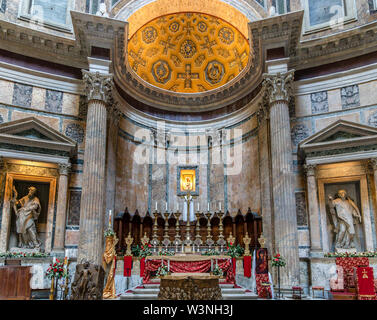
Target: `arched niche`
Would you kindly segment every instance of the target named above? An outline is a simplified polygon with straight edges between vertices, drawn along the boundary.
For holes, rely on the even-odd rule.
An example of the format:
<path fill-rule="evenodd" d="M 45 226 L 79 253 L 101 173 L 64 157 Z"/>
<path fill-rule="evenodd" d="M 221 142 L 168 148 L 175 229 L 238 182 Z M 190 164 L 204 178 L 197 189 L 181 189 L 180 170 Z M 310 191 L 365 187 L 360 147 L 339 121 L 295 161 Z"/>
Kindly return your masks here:
<path fill-rule="evenodd" d="M 153 227 L 153 218 L 150 214 L 148 210 L 145 216 L 144 216 L 142 221 L 143 231 L 143 237 L 146 233 L 146 235 L 150 240 L 152 239 Z"/>
<path fill-rule="evenodd" d="M 243 246 L 243 238 L 245 234 L 244 225 L 245 220 L 240 210 L 237 213 L 236 218 L 235 216 L 236 233 L 234 236 L 236 240 L 236 244 L 241 244 L 239 245 Z"/>
<path fill-rule="evenodd" d="M 141 227 L 140 229 L 141 223 L 141 218 L 139 213 L 137 209 L 131 220 L 131 233 L 134 239 L 134 243 L 140 243 L 141 241 Z"/>
<path fill-rule="evenodd" d="M 233 235 L 233 219 L 230 214 L 228 210 L 227 212 L 223 218 L 223 223 L 224 235 L 225 241 L 229 236 L 231 232 Z"/>

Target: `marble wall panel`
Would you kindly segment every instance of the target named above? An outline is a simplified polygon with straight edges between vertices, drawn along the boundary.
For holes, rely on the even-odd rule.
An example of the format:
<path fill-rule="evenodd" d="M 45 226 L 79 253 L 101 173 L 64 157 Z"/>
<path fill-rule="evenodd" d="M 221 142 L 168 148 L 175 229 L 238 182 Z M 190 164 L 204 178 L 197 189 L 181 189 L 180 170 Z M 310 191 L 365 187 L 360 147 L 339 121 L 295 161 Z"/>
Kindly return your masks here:
<path fill-rule="evenodd" d="M 307 138 L 311 135 L 311 127 L 310 122 L 306 121 L 294 122 L 293 120 L 291 123 L 291 135 L 292 147 L 295 149 L 301 141 Z"/>
<path fill-rule="evenodd" d="M 296 117 L 300 117 L 307 116 L 311 114 L 311 96 L 309 95 L 301 95 L 295 97 L 295 113 Z"/>
<path fill-rule="evenodd" d="M 377 104 L 377 81 L 370 81 L 372 82 L 362 83 L 358 85 L 359 89 L 360 103 L 361 106 L 366 106 L 373 105 Z"/>
<path fill-rule="evenodd" d="M 78 116 L 83 118 L 86 119 L 88 110 L 88 104 L 87 97 L 85 95 L 81 95 L 79 96 L 78 111 Z M 63 101 L 63 105 L 64 107 L 64 103 Z"/>
<path fill-rule="evenodd" d="M 312 114 L 325 113 L 329 111 L 328 98 L 328 96 L 327 91 L 322 91 L 320 92 L 313 93 L 310 95 L 311 99 L 311 106 Z"/>
<path fill-rule="evenodd" d="M 340 91 L 341 95 L 342 109 L 346 109 L 353 108 L 360 106 L 360 102 L 359 89 L 358 85 L 351 85 L 346 87 L 342 87 Z"/>
<path fill-rule="evenodd" d="M 37 118 L 54 129 L 58 131 L 59 131 L 59 122 L 60 122 L 59 118 L 51 116 L 52 117 L 46 116 L 38 115 Z M 37 116 L 33 113 L 25 112 L 13 111 L 12 114 L 11 118 L 12 122 L 14 120 L 22 119 L 30 117 L 35 117 Z"/>
<path fill-rule="evenodd" d="M 61 113 L 62 112 L 63 92 L 52 90 L 47 89 L 46 91 L 45 110 L 51 112 L 57 113 Z"/>
<path fill-rule="evenodd" d="M 308 224 L 307 204 L 306 203 L 306 196 L 305 192 L 296 192 L 295 195 L 296 204 L 297 224 L 299 226 L 307 226 Z"/>
<path fill-rule="evenodd" d="M 242 144 L 242 169 L 240 173 L 236 175 L 228 175 L 226 181 L 227 183 L 228 209 L 231 214 L 236 214 L 238 210 L 245 214 L 249 208 L 253 211 L 259 211 L 261 206 L 260 192 L 261 192 L 259 173 L 258 137 L 254 137 Z"/>
<path fill-rule="evenodd" d="M 69 193 L 68 214 L 67 221 L 67 225 L 72 225 L 79 226 L 80 222 L 80 215 L 81 195 L 81 190 L 70 190 Z"/>
<path fill-rule="evenodd" d="M 0 80 L 0 102 L 3 103 L 8 104 L 12 104 L 13 98 L 14 83 L 9 81 L 4 80 Z"/>
<path fill-rule="evenodd" d="M 340 91 L 339 89 L 334 89 L 336 90 L 330 90 L 326 93 L 328 93 L 328 98 L 329 112 L 338 111 L 342 110 L 342 101 Z"/>
<path fill-rule="evenodd" d="M 80 96 L 78 95 L 76 95 L 68 93 L 64 93 L 63 95 L 62 104 L 62 112 L 63 114 L 67 114 L 75 116 L 80 116 L 79 110 L 80 102 L 79 104 Z"/>
<path fill-rule="evenodd" d="M 63 122 L 62 129 L 62 133 L 73 140 L 77 143 L 79 149 L 84 149 L 85 143 L 85 122 L 65 119 Z"/>
<path fill-rule="evenodd" d="M 75 174 L 70 174 L 69 185 L 70 188 L 77 187 L 81 187 L 82 185 L 82 174 L 80 173 L 73 173 Z"/>
<path fill-rule="evenodd" d="M 352 113 L 350 114 L 342 115 L 338 116 L 334 116 L 315 120 L 315 130 L 316 132 L 328 126 L 332 123 L 340 119 L 347 120 L 347 121 L 360 122 L 360 114 L 358 113 Z"/>
<path fill-rule="evenodd" d="M 37 87 L 33 87 L 32 95 L 31 108 L 41 110 L 45 110 L 46 100 L 46 89 L 41 88 Z"/>
<path fill-rule="evenodd" d="M 32 97 L 32 93 L 33 87 L 31 86 L 18 83 L 14 83 L 14 88 L 13 93 L 12 104 L 18 106 L 30 108 L 31 106 Z"/>
<path fill-rule="evenodd" d="M 65 245 L 69 246 L 73 245 L 77 245 L 79 241 L 79 230 L 66 230 L 65 237 Z"/>
<path fill-rule="evenodd" d="M 0 108 L 0 123 L 7 122 L 8 120 L 8 110 L 4 108 Z"/>
<path fill-rule="evenodd" d="M 375 127 L 377 127 L 377 108 L 372 108 L 372 109 L 364 111 L 364 115 L 365 123 L 370 126 Z"/>

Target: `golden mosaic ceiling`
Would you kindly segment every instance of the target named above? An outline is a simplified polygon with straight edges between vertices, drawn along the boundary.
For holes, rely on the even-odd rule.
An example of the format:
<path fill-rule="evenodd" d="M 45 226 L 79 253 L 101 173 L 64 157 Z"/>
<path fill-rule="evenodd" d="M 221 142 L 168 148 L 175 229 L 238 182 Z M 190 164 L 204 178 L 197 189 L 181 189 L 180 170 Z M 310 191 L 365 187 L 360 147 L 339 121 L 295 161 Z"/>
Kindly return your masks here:
<path fill-rule="evenodd" d="M 247 66 L 249 55 L 249 47 L 247 39 L 234 27 L 221 19 L 209 15 L 198 13 L 179 13 L 160 17 L 149 22 L 136 32 L 129 41 L 128 48 L 128 58 L 130 66 L 143 79 L 153 85 L 171 91 L 187 93 L 203 92 L 217 88 L 225 84 L 237 76 Z"/>

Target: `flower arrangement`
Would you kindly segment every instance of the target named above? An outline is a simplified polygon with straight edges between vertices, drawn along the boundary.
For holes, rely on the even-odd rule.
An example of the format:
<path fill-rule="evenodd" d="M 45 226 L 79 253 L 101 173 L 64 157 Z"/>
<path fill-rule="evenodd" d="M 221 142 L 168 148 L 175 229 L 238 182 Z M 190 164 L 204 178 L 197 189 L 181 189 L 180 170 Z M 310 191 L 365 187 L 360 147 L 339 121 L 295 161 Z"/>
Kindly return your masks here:
<path fill-rule="evenodd" d="M 109 228 L 105 230 L 104 235 L 105 239 L 107 237 L 111 237 L 116 235 L 114 231 L 110 226 Z"/>
<path fill-rule="evenodd" d="M 281 256 L 279 253 L 276 253 L 273 257 L 271 265 L 274 267 L 284 267 L 286 266 L 286 262 L 285 261 Z"/>
<path fill-rule="evenodd" d="M 366 252 L 347 252 L 339 253 L 341 252 L 335 253 L 326 253 L 325 252 L 324 257 L 377 257 L 377 251 L 370 251 Z"/>
<path fill-rule="evenodd" d="M 212 275 L 221 276 L 223 275 L 223 272 L 220 267 L 216 264 L 216 265 L 213 270 L 212 272 L 214 274 Z"/>
<path fill-rule="evenodd" d="M 56 261 L 54 264 L 50 264 L 49 267 L 46 272 L 46 276 L 50 279 L 55 278 L 55 279 L 59 279 L 67 276 L 67 271 L 64 267 L 64 262 L 60 262 L 60 260 L 56 259 Z"/>
<path fill-rule="evenodd" d="M 0 258 L 25 258 L 23 257 L 30 258 L 42 258 L 49 257 L 50 255 L 49 253 L 33 252 L 6 252 L 4 253 L 0 253 Z"/>
<path fill-rule="evenodd" d="M 171 256 L 175 255 L 175 252 L 167 250 L 168 249 L 163 248 L 162 250 L 158 252 L 158 255 L 161 256 Z"/>
<path fill-rule="evenodd" d="M 243 248 L 239 245 L 240 244 L 236 245 L 231 242 L 228 244 L 227 245 L 226 254 L 232 257 L 233 258 L 242 256 L 244 253 L 244 248 Z"/>
<path fill-rule="evenodd" d="M 163 265 L 161 265 L 158 269 L 156 275 L 161 277 L 162 276 L 168 275 L 169 273 L 167 266 Z"/>
<path fill-rule="evenodd" d="M 132 247 L 131 249 L 132 255 L 136 257 L 140 257 L 144 258 L 152 255 L 152 252 L 150 248 L 152 247 L 151 244 L 146 244 L 144 245 L 140 245 L 142 246 L 137 245 Z"/>
<path fill-rule="evenodd" d="M 209 249 L 209 250 L 202 252 L 201 255 L 206 256 L 218 255 L 220 254 L 219 251 L 218 251 L 214 249 Z"/>

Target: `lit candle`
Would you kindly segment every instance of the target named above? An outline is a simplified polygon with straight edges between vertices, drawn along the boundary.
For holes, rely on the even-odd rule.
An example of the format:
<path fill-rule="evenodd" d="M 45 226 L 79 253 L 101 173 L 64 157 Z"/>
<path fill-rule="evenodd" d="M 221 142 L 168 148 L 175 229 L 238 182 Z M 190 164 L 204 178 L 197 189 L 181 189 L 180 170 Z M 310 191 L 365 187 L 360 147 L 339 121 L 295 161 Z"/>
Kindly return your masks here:
<path fill-rule="evenodd" d="M 112 210 L 109 210 L 109 229 L 111 226 L 111 222 Z"/>

